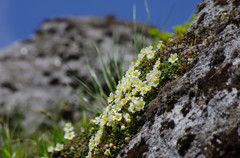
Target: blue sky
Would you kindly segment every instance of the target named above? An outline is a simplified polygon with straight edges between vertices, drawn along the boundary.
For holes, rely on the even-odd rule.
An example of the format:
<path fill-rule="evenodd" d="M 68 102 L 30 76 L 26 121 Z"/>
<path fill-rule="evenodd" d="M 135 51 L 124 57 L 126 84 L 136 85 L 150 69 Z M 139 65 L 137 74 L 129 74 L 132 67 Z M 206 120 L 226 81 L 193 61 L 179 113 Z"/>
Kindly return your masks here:
<path fill-rule="evenodd" d="M 119 19 L 124 19 L 132 21 L 133 17 L 133 5 L 137 6 L 136 7 L 136 20 L 144 23 L 148 23 L 148 18 L 145 5 L 144 0 L 0 0 L 0 50 L 10 45 L 16 41 L 25 39 L 31 36 L 44 20 L 49 18 L 75 16 L 79 17 L 90 16 L 95 16 L 102 17 L 108 14 L 113 14 Z M 163 30 L 172 32 L 172 26 L 184 23 L 191 18 L 191 16 L 195 13 L 196 7 L 202 0 L 146 0 L 147 2 L 150 13 L 151 24 L 152 24 L 158 27 L 162 27 Z M 164 22 L 167 16 L 168 20 Z"/>

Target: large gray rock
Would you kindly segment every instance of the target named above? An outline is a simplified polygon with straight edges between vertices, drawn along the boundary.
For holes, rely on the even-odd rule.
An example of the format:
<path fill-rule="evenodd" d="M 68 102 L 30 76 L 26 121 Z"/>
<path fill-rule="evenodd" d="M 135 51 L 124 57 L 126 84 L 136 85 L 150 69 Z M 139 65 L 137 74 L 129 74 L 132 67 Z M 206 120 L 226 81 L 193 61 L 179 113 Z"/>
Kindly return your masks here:
<path fill-rule="evenodd" d="M 156 99 L 149 104 L 146 109 L 146 115 L 148 119 L 141 130 L 118 155 L 118 157 L 176 158 L 184 157 L 189 158 L 240 158 L 240 0 L 205 0 L 198 6 L 197 13 L 197 17 L 192 24 L 189 30 L 194 32 L 196 40 L 194 44 L 185 45 L 184 51 L 199 51 L 199 56 L 193 61 L 185 75 L 166 85 L 160 91 Z"/>
<path fill-rule="evenodd" d="M 21 123 L 26 127 L 32 129 L 42 122 L 45 116 L 39 115 L 39 110 L 42 109 L 47 111 L 51 110 L 57 112 L 66 105 L 71 105 L 70 109 L 73 111 L 79 111 L 79 100 L 66 84 L 77 86 L 75 82 L 69 75 L 69 67 L 75 71 L 88 82 L 90 79 L 86 61 L 85 54 L 87 55 L 90 63 L 97 72 L 101 80 L 102 76 L 100 62 L 93 44 L 94 42 L 102 53 L 103 59 L 107 62 L 113 50 L 117 58 L 124 55 L 125 66 L 127 67 L 130 61 L 136 57 L 136 51 L 134 43 L 134 38 L 133 23 L 125 21 L 118 21 L 112 16 L 108 16 L 104 18 L 87 17 L 83 18 L 66 18 L 46 20 L 40 27 L 33 36 L 26 40 L 18 42 L 4 50 L 0 51 L 0 115 L 5 116 L 10 118 L 15 115 L 23 113 L 25 118 Z M 141 35 L 146 32 L 148 26 L 137 23 L 138 39 L 142 39 Z M 144 42 L 150 45 L 151 39 L 145 36 Z M 70 117 L 78 114 L 74 113 L 66 116 Z M 29 126 L 30 123 L 34 123 L 36 126 Z M 104 84 L 103 80 L 100 81 Z"/>

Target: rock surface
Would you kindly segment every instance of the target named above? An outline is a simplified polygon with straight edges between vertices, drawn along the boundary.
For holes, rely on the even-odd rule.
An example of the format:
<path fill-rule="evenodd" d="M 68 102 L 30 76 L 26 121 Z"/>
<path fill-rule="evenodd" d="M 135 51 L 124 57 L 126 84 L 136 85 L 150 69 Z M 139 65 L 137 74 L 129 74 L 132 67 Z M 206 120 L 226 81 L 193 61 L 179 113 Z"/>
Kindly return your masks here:
<path fill-rule="evenodd" d="M 108 16 L 104 18 L 87 17 L 79 19 L 77 18 L 67 18 L 46 20 L 31 38 L 14 44 L 5 50 L 0 51 L 0 115 L 12 118 L 10 116 L 24 113 L 25 117 L 24 121 L 22 122 L 25 127 L 29 127 L 30 123 L 39 124 L 45 116 L 39 115 L 39 110 L 42 109 L 48 111 L 64 108 L 65 105 L 71 105 L 71 110 L 77 111 L 79 107 L 79 100 L 65 83 L 76 86 L 73 79 L 69 77 L 69 67 L 76 72 L 87 81 L 90 81 L 88 69 L 86 63 L 85 52 L 91 64 L 97 71 L 99 76 L 102 76 L 100 62 L 96 56 L 97 54 L 93 44 L 94 42 L 102 53 L 103 58 L 108 62 L 109 56 L 113 50 L 117 58 L 124 56 L 126 68 L 130 61 L 137 56 L 134 44 L 134 40 L 133 23 L 125 21 L 118 21 L 112 16 Z M 138 37 L 142 33 L 146 32 L 148 26 L 137 23 Z M 146 44 L 151 42 L 150 38 L 146 36 Z"/>
<path fill-rule="evenodd" d="M 193 31 L 195 35 L 196 41 L 193 46 L 190 44 L 184 48 L 187 51 L 196 50 L 200 53 L 192 63 L 184 76 L 166 85 L 160 91 L 157 97 L 146 107 L 146 116 L 148 120 L 144 125 L 140 132 L 136 134 L 126 147 L 119 153 L 118 157 L 122 157 L 133 158 L 137 157 L 160 158 L 179 158 L 183 157 L 190 158 L 240 158 L 240 0 L 205 0 L 197 7 L 197 17 L 189 28 L 189 32 Z M 201 40 L 197 40 L 198 36 L 204 38 Z"/>

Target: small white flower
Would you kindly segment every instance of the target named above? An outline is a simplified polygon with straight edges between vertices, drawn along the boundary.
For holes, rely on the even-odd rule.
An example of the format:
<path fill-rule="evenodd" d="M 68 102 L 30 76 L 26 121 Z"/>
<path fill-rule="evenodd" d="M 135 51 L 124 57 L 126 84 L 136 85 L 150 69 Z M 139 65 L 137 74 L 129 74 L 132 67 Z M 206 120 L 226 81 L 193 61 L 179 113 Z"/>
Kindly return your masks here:
<path fill-rule="evenodd" d="M 113 143 L 110 143 L 109 146 L 112 147 L 113 147 Z"/>
<path fill-rule="evenodd" d="M 153 86 L 156 87 L 158 86 L 159 82 L 159 80 L 158 79 L 154 79 L 152 83 Z"/>
<path fill-rule="evenodd" d="M 147 86 L 146 88 L 147 92 L 150 91 L 151 91 L 152 87 L 151 86 Z"/>
<path fill-rule="evenodd" d="M 122 116 L 126 119 L 130 119 L 130 117 L 129 113 L 127 113 Z"/>
<path fill-rule="evenodd" d="M 138 110 L 142 110 L 144 108 L 145 102 L 143 101 L 139 101 L 137 104 L 137 108 Z"/>
<path fill-rule="evenodd" d="M 108 103 L 111 103 L 113 101 L 114 97 L 113 93 L 110 93 L 109 97 L 108 98 Z"/>
<path fill-rule="evenodd" d="M 137 77 L 142 73 L 138 70 L 134 70 L 132 74 L 134 78 L 135 77 Z"/>
<path fill-rule="evenodd" d="M 108 118 L 107 126 L 113 126 L 115 122 L 114 117 L 112 117 L 112 116 Z"/>
<path fill-rule="evenodd" d="M 148 52 L 147 57 L 149 59 L 154 59 L 155 58 L 154 54 L 155 52 L 154 51 L 149 53 Z"/>
<path fill-rule="evenodd" d="M 125 140 L 128 141 L 131 139 L 128 137 L 126 137 Z"/>
<path fill-rule="evenodd" d="M 132 103 L 130 103 L 130 105 L 128 109 L 129 112 L 134 113 L 136 112 L 136 105 Z"/>
<path fill-rule="evenodd" d="M 92 153 L 93 152 L 89 151 L 87 157 L 85 158 L 92 158 Z"/>
<path fill-rule="evenodd" d="M 154 74 L 154 77 L 159 78 L 161 75 L 161 71 L 160 71 L 156 68 L 155 67 L 151 73 Z"/>
<path fill-rule="evenodd" d="M 56 151 L 60 151 L 63 150 L 64 145 L 59 143 L 58 142 L 55 148 Z"/>
<path fill-rule="evenodd" d="M 108 149 L 103 153 L 108 156 L 109 154 L 110 156 L 110 149 Z"/>
<path fill-rule="evenodd" d="M 154 66 L 154 68 L 159 68 L 161 63 L 160 64 L 160 60 L 157 60 Z"/>
<path fill-rule="evenodd" d="M 129 123 L 131 122 L 131 119 L 126 119 L 126 122 Z"/>
<path fill-rule="evenodd" d="M 116 106 L 116 111 L 120 111 L 122 109 L 123 105 L 120 101 L 119 101 Z"/>
<path fill-rule="evenodd" d="M 54 147 L 53 146 L 49 146 L 48 148 L 48 152 L 53 152 L 54 151 Z"/>
<path fill-rule="evenodd" d="M 136 88 L 132 90 L 131 95 L 135 96 L 135 94 L 136 96 L 138 92 Z"/>
<path fill-rule="evenodd" d="M 168 61 L 173 64 L 174 62 L 175 64 L 175 62 L 178 58 L 177 59 L 177 54 L 175 53 L 176 54 L 171 54 L 170 59 L 169 57 Z"/>
<path fill-rule="evenodd" d="M 147 89 L 144 87 L 142 88 L 141 89 L 141 93 L 140 93 L 142 96 L 147 93 Z"/>
<path fill-rule="evenodd" d="M 64 136 L 65 139 L 72 140 L 75 136 L 75 134 L 72 130 L 71 132 L 66 132 Z"/>
<path fill-rule="evenodd" d="M 106 124 L 107 120 L 105 116 L 103 117 L 102 118 L 100 122 L 100 125 L 103 126 Z"/>
<path fill-rule="evenodd" d="M 121 127 L 121 130 L 125 130 L 126 128 L 123 124 Z"/>
<path fill-rule="evenodd" d="M 120 121 L 121 121 L 122 117 L 122 114 L 120 113 L 115 113 L 115 120 Z"/>
<path fill-rule="evenodd" d="M 65 133 L 66 132 L 74 131 L 72 130 L 74 129 L 71 123 L 66 123 L 64 129 Z"/>
<path fill-rule="evenodd" d="M 125 98 L 124 97 L 121 101 L 121 102 L 124 106 L 127 102 L 127 99 Z"/>
<path fill-rule="evenodd" d="M 160 50 L 165 49 L 165 45 L 161 43 L 163 42 L 161 41 L 160 40 L 158 46 L 157 44 L 157 49 Z"/>

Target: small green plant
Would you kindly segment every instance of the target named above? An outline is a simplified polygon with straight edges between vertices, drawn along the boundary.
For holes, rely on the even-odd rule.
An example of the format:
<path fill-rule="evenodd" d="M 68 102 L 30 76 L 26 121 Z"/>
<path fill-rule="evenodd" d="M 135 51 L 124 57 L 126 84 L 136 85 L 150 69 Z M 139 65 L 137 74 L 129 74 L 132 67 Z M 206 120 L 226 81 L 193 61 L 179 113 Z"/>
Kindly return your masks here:
<path fill-rule="evenodd" d="M 148 31 L 149 34 L 154 37 L 157 41 L 160 40 L 164 42 L 162 43 L 167 43 L 170 38 L 171 40 L 174 36 L 173 34 L 166 32 L 162 32 L 157 28 L 150 28 Z M 192 22 L 196 17 L 196 15 L 194 14 L 190 22 L 187 22 L 182 25 L 177 25 L 173 27 L 175 36 L 178 37 L 180 37 L 184 35 L 187 31 L 187 30 Z"/>
<path fill-rule="evenodd" d="M 174 31 L 177 37 L 178 36 L 183 36 L 187 31 L 187 30 L 191 24 L 194 19 L 196 18 L 196 14 L 194 14 L 190 22 L 187 22 L 182 25 L 177 25 L 173 27 Z"/>
<path fill-rule="evenodd" d="M 0 120 L 0 157 L 5 158 L 11 158 L 15 157 L 19 158 L 23 158 L 27 157 L 25 153 L 25 145 L 22 144 L 22 141 L 24 141 L 22 138 L 18 137 L 18 133 L 15 131 L 17 128 L 17 126 L 13 127 L 12 131 L 11 129 L 10 131 L 9 127 L 8 123 L 7 123 L 2 120 Z"/>
<path fill-rule="evenodd" d="M 165 43 L 167 43 L 169 39 L 173 38 L 173 35 L 167 32 L 161 32 L 159 29 L 155 28 L 150 28 L 148 31 L 148 33 L 152 36 L 157 40 L 160 40 L 164 42 Z"/>

